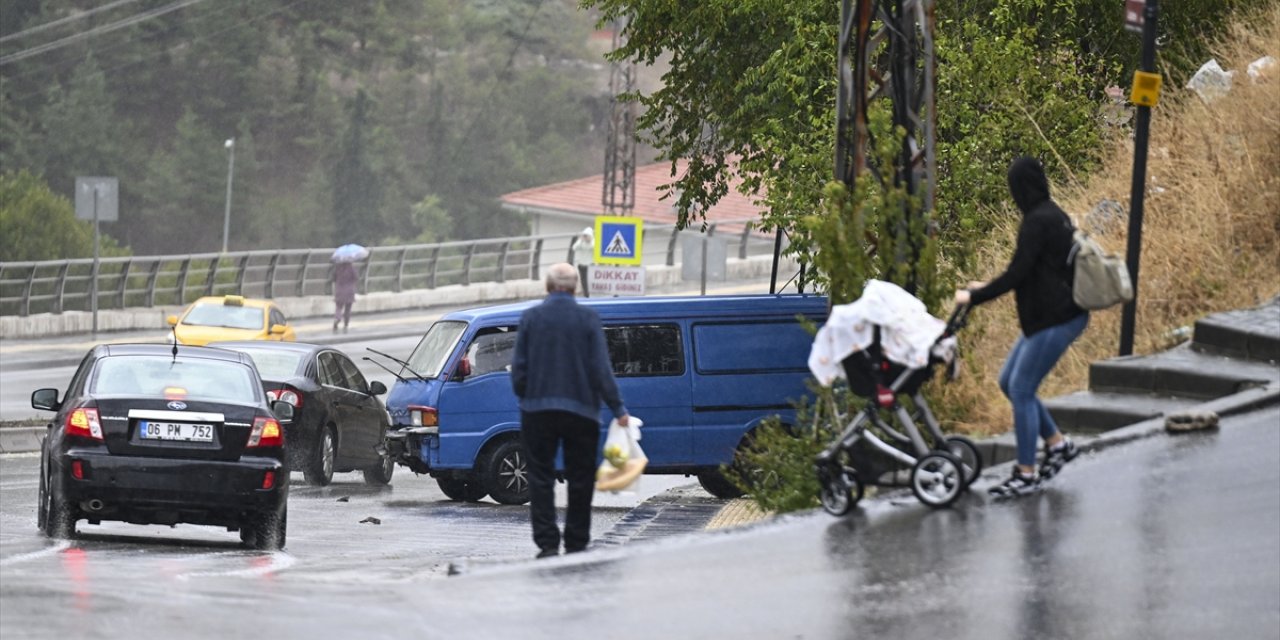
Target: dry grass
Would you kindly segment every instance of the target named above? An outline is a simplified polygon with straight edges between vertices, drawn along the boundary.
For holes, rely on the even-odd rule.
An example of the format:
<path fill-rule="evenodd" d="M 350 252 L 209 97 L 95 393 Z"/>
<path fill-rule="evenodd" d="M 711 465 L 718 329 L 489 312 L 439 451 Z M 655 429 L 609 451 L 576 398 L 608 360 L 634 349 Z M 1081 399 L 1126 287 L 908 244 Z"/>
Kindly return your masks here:
<path fill-rule="evenodd" d="M 1166 78 L 1160 104 L 1153 109 L 1139 281 L 1135 353 L 1160 351 L 1177 342 L 1169 333 L 1209 313 L 1259 304 L 1280 293 L 1280 67 L 1272 67 L 1269 81 L 1253 84 L 1243 72 L 1248 63 L 1266 54 L 1280 59 L 1280 6 L 1275 4 L 1247 29 L 1239 23 L 1213 53 L 1223 68 L 1238 70 L 1231 95 L 1207 105 L 1185 86 L 1187 78 Z M 949 416 L 959 417 L 950 427 L 977 434 L 1001 433 L 1011 428 L 1011 414 L 995 383 L 1006 352 L 1019 333 L 1011 295 L 980 308 L 964 338 L 968 376 L 953 384 L 934 386 Z M 1046 381 L 1041 396 L 1048 397 L 1087 388 L 1088 363 L 1117 354 L 1121 313 L 1118 307 L 1092 314 L 1090 326 Z M 1055 185 L 1055 197 L 1078 220 L 1104 198 L 1129 203 L 1134 144 L 1128 139 L 1116 141 L 1100 169 L 1078 186 Z M 1007 224 L 980 253 L 977 280 L 997 275 L 1010 256 L 1018 215 L 1010 208 Z M 1127 242 L 1127 224 L 1096 237 L 1108 248 L 1122 254 Z"/>

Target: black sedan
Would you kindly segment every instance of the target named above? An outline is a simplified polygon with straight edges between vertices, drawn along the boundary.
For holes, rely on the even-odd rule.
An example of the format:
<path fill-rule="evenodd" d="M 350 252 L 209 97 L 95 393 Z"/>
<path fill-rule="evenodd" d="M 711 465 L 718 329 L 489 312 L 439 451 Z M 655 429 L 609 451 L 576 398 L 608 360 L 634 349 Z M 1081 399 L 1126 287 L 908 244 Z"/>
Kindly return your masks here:
<path fill-rule="evenodd" d="M 380 381 L 368 382 L 350 358 L 340 351 L 328 346 L 299 343 L 254 341 L 214 342 L 209 346 L 246 353 L 255 361 L 268 397 L 294 405 L 294 421 L 286 426 L 287 452 L 291 468 L 302 470 L 308 483 L 319 486 L 329 485 L 335 472 L 362 470 L 366 484 L 384 485 L 390 482 L 395 465 L 394 460 L 387 456 L 384 439 L 390 423 L 384 404 L 376 397 L 388 391 Z"/>
<path fill-rule="evenodd" d="M 94 525 L 106 519 L 141 524 L 194 524 L 220 526 L 239 531 L 242 542 L 256 549 L 278 549 L 284 547 L 287 524 L 288 471 L 284 457 L 285 434 L 279 420 L 290 420 L 293 408 L 280 402 L 270 407 L 252 360 L 242 354 L 195 346 L 141 345 L 99 345 L 85 356 L 60 401 L 58 389 L 40 389 L 32 393 L 33 408 L 57 412 L 41 448 L 38 525 L 49 538 L 71 537 L 80 518 Z"/>

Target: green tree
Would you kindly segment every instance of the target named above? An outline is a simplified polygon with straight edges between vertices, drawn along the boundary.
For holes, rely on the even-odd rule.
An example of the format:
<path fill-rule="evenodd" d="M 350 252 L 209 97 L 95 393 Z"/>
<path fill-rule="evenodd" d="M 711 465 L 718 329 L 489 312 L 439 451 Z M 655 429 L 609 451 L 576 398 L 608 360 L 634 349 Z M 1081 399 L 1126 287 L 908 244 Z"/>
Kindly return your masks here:
<path fill-rule="evenodd" d="M 0 262 L 35 261 L 93 257 L 93 233 L 92 222 L 75 219 L 73 203 L 66 197 L 56 194 L 42 179 L 25 170 L 0 174 Z M 105 255 L 127 255 L 112 238 L 100 232 L 100 254 Z"/>
<path fill-rule="evenodd" d="M 334 169 L 331 183 L 333 187 L 332 208 L 335 224 L 335 235 L 333 242 L 337 244 L 356 243 L 369 243 L 381 235 L 383 226 L 380 218 L 383 192 L 383 187 L 372 165 L 368 148 L 368 139 L 373 128 L 368 99 L 365 90 L 358 90 L 350 108 L 350 116 Z"/>
<path fill-rule="evenodd" d="M 200 252 L 215 252 L 220 250 L 224 215 L 227 166 L 227 151 L 224 146 L 225 138 L 214 134 L 193 111 L 188 111 L 178 122 L 173 147 L 155 154 L 147 166 L 147 176 L 143 184 L 144 206 L 138 215 L 142 223 L 133 225 L 135 232 L 133 245 L 135 249 L 153 254 Z"/>
<path fill-rule="evenodd" d="M 124 141 L 130 138 L 131 123 L 116 118 L 113 96 L 108 90 L 105 78 L 94 59 L 90 58 L 78 65 L 65 87 L 54 88 L 49 101 L 41 113 L 40 122 L 44 131 L 44 143 L 40 147 L 45 175 L 59 193 L 73 193 L 76 176 L 116 176 L 124 184 L 129 184 L 136 174 L 128 169 L 129 164 L 124 161 Z"/>

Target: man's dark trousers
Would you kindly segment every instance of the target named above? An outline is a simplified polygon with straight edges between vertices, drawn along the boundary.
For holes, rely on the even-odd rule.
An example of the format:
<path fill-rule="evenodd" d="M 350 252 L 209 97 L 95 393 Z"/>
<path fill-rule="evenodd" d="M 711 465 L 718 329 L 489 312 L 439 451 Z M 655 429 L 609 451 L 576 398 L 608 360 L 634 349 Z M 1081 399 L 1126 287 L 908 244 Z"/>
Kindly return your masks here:
<path fill-rule="evenodd" d="M 574 552 L 584 550 L 590 541 L 591 507 L 594 490 L 597 451 L 601 429 L 596 421 L 566 411 L 541 411 L 537 412 L 522 412 L 522 439 L 529 456 L 529 479 L 531 506 L 531 520 L 534 542 L 542 550 L 559 549 L 561 537 L 557 524 L 554 499 L 555 453 L 563 442 L 565 475 L 568 486 L 568 501 L 563 538 L 566 552 Z"/>

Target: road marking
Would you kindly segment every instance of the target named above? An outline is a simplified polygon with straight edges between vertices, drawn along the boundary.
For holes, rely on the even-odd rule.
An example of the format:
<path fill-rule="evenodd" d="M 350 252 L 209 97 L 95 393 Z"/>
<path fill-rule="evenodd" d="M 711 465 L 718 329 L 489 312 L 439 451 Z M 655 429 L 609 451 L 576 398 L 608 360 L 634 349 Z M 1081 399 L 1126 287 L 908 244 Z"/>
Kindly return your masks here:
<path fill-rule="evenodd" d="M 54 555 L 69 548 L 71 542 L 63 540 L 50 547 L 36 551 L 16 555 L 8 558 L 0 559 L 0 567 L 4 567 L 41 558 L 48 556 Z"/>
<path fill-rule="evenodd" d="M 264 558 L 270 560 L 258 566 L 253 566 L 248 568 L 224 571 L 215 571 L 184 573 L 175 577 L 180 580 L 189 580 L 193 578 L 218 577 L 252 577 L 272 574 L 293 566 L 297 561 L 295 557 L 285 552 L 273 552 L 267 556 L 253 556 L 250 562 L 256 564 L 260 563 Z"/>

